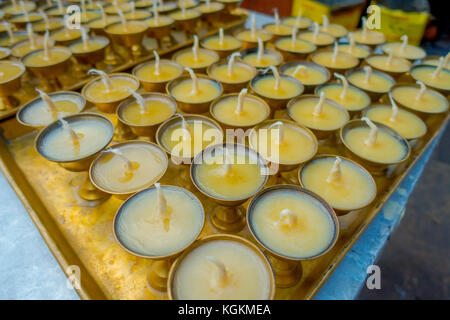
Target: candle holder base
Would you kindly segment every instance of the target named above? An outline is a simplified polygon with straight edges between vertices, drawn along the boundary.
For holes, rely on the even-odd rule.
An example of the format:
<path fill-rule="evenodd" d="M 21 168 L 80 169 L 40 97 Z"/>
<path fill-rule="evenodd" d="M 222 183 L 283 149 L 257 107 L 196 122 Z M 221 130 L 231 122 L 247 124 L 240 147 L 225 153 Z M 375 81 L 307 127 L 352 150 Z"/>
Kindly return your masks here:
<path fill-rule="evenodd" d="M 78 190 L 79 196 L 85 200 L 90 201 L 100 201 L 108 199 L 111 195 L 102 191 L 101 191 L 94 186 L 91 181 L 87 172 L 86 175 L 85 179 L 83 183 Z"/>
<path fill-rule="evenodd" d="M 0 98 L 0 111 L 11 109 L 19 105 L 19 103 L 20 103 L 18 99 L 12 96 L 3 96 L 1 97 Z"/>
<path fill-rule="evenodd" d="M 280 288 L 286 288 L 294 286 L 299 282 L 302 277 L 303 273 L 303 269 L 300 261 L 292 261 L 282 260 L 275 257 L 269 254 L 268 257 L 273 269 L 275 276 L 276 282 L 276 286 Z"/>
<path fill-rule="evenodd" d="M 115 142 L 119 142 L 136 139 L 137 137 L 128 126 L 119 121 L 118 120 L 114 130 L 114 134 L 113 139 Z"/>
<path fill-rule="evenodd" d="M 214 207 L 210 215 L 210 219 L 215 228 L 221 231 L 228 232 L 238 232 L 243 229 L 246 224 L 246 217 L 245 209 L 239 206 L 237 207 L 227 207 L 219 205 Z"/>
<path fill-rule="evenodd" d="M 147 281 L 150 286 L 154 289 L 163 292 L 167 291 L 167 284 L 170 267 L 170 262 L 167 260 L 158 260 L 153 263 L 152 268 L 149 272 L 147 276 Z"/>

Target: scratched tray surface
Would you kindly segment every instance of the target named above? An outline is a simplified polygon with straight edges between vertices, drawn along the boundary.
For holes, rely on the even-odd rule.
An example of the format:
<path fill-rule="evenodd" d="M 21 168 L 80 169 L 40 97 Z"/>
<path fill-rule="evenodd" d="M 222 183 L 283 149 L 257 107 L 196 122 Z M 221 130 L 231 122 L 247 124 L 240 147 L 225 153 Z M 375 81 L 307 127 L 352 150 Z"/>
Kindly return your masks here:
<path fill-rule="evenodd" d="M 184 32 L 173 30 L 171 33 L 172 42 L 168 45 L 165 41 L 160 49 L 156 40 L 145 36 L 142 44 L 146 52 L 144 55 L 134 58 L 126 47 L 114 44 L 114 49 L 119 58 L 120 63 L 116 65 L 108 65 L 103 62 L 97 63 L 96 68 L 109 73 L 128 70 L 140 63 L 150 60 L 154 58 L 152 51 L 157 50 L 159 55 L 163 57 L 170 56 L 172 53 L 193 43 L 192 39 L 187 37 Z M 40 86 L 39 80 L 27 70 L 21 81 L 21 88 L 12 95 L 20 102 L 15 108 L 8 108 L 0 104 L 0 120 L 14 115 L 21 106 L 37 96 L 35 88 Z M 249 14 L 244 9 L 237 9 L 231 14 L 224 14 L 223 20 L 217 21 L 217 24 L 213 27 L 204 23 L 198 28 L 198 35 L 200 39 L 207 37 L 216 33 L 219 28 L 223 28 L 226 32 L 231 33 L 236 29 L 243 26 Z M 58 80 L 61 85 L 61 90 L 78 90 L 92 78 L 87 75 L 87 71 L 92 67 L 78 63 L 73 56 L 70 61 L 70 65 L 65 73 L 58 76 Z M 9 58 L 13 60 L 16 58 Z"/>
<path fill-rule="evenodd" d="M 46 160 L 38 155 L 34 148 L 34 142 L 37 132 L 18 125 L 16 119 L 12 118 L 0 123 L 0 131 L 4 137 L 0 141 L 0 165 L 5 175 L 21 199 L 53 253 L 65 272 L 68 265 L 79 265 L 81 273 L 81 289 L 77 290 L 81 298 L 90 299 L 166 299 L 168 295 L 149 289 L 146 277 L 152 265 L 152 260 L 136 257 L 126 252 L 115 242 L 112 232 L 112 222 L 116 211 L 122 202 L 114 197 L 96 206 L 92 206 L 79 198 L 76 191 L 82 179 L 82 174 L 69 172 L 57 165 Z M 303 263 L 304 275 L 301 281 L 294 287 L 286 289 L 276 289 L 276 299 L 311 299 L 386 201 L 424 150 L 435 138 L 448 119 L 448 114 L 432 118 L 427 121 L 429 131 L 418 143 L 422 146 L 413 151 L 411 157 L 398 173 L 390 178 L 376 177 L 379 192 L 377 198 L 371 206 L 362 211 L 353 212 L 339 218 L 340 226 L 340 236 L 335 246 L 329 253 L 315 260 Z M 208 213 L 215 203 L 196 191 L 192 184 L 179 184 L 179 176 L 186 174 L 187 166 L 176 166 L 171 163 L 167 172 L 160 182 L 164 184 L 181 185 L 196 193 Z M 319 147 L 319 153 L 327 153 L 342 154 L 342 147 L 339 142 Z M 208 219 L 200 237 L 216 233 Z M 248 230 L 244 229 L 239 234 L 253 241 Z"/>

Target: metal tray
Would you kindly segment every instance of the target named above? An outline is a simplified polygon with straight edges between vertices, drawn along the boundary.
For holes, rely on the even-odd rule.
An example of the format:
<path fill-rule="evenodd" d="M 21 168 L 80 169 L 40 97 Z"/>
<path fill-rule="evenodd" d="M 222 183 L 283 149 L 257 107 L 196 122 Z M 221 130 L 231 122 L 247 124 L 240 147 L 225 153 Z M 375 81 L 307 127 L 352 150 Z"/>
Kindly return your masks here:
<path fill-rule="evenodd" d="M 112 232 L 112 220 L 121 201 L 113 197 L 96 207 L 85 206 L 76 195 L 76 187 L 69 187 L 69 182 L 82 178 L 82 174 L 69 172 L 39 156 L 34 147 L 34 142 L 37 132 L 20 125 L 14 117 L 0 122 L 0 167 L 9 182 L 23 203 L 47 244 L 64 271 L 71 272 L 69 266 L 75 265 L 80 268 L 81 286 L 77 291 L 81 299 L 167 299 L 167 295 L 148 289 L 146 278 L 153 262 L 149 260 L 128 254 L 115 242 Z M 312 299 L 317 292 L 394 191 L 407 175 L 409 170 L 438 135 L 448 120 L 449 113 L 427 118 L 428 133 L 417 142 L 409 160 L 398 171 L 397 175 L 389 177 L 375 177 L 379 193 L 373 204 L 364 210 L 350 213 L 340 218 L 340 235 L 335 247 L 325 255 L 317 259 L 303 263 L 304 275 L 302 279 L 295 287 L 284 289 L 277 288 L 275 299 Z M 164 177 L 159 181 L 163 184 L 178 184 L 181 167 L 170 164 Z M 318 150 L 324 153 L 342 154 L 342 146 L 337 145 Z M 208 212 L 214 202 L 198 192 L 195 192 Z M 211 223 L 207 221 L 200 237 L 215 233 Z M 244 229 L 239 234 L 252 240 L 248 230 Z M 196 190 L 192 185 L 183 185 L 191 190 Z"/>

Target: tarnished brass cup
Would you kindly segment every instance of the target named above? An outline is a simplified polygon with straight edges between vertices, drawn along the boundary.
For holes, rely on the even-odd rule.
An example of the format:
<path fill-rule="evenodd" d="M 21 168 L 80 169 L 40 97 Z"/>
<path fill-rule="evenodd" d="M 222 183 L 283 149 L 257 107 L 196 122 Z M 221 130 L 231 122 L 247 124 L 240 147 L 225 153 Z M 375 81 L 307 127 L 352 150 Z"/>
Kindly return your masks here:
<path fill-rule="evenodd" d="M 182 81 L 190 79 L 190 76 L 184 75 L 167 83 L 166 88 L 166 93 L 171 96 L 177 101 L 179 109 L 187 113 L 195 113 L 200 114 L 208 112 L 210 104 L 216 97 L 210 100 L 196 103 L 192 102 L 185 102 L 177 99 L 172 95 L 172 91 L 174 87 Z M 211 81 L 217 85 L 219 92 L 217 96 L 221 96 L 223 92 L 223 88 L 220 82 L 210 78 L 208 76 L 200 74 L 196 74 L 199 79 L 203 78 Z"/>
<path fill-rule="evenodd" d="M 264 54 L 267 54 L 272 56 L 277 60 L 276 64 L 273 65 L 277 68 L 283 61 L 283 56 L 276 50 L 268 48 L 264 48 Z M 245 57 L 248 55 L 253 54 L 257 54 L 258 50 L 258 48 L 254 47 L 240 51 L 241 57 L 241 58 L 245 63 Z M 264 69 L 267 67 L 262 67 L 254 66 L 258 69 Z"/>
<path fill-rule="evenodd" d="M 164 162 L 164 167 L 160 174 L 154 177 L 154 179 L 150 181 L 146 184 L 136 188 L 121 192 L 112 189 L 107 186 L 99 179 L 95 175 L 94 170 L 96 165 L 106 156 L 106 152 L 100 152 L 90 165 L 89 170 L 89 176 L 92 183 L 96 188 L 121 200 L 127 200 L 130 196 L 150 187 L 156 182 L 163 177 L 167 169 L 168 163 L 168 159 L 166 153 L 157 145 L 153 143 L 141 140 L 131 140 L 129 141 L 123 142 L 115 144 L 109 147 L 108 150 L 117 149 L 123 146 L 129 145 L 133 145 L 140 146 L 144 145 L 149 148 L 153 148 L 157 152 L 159 153 Z"/>
<path fill-rule="evenodd" d="M 119 56 L 115 51 L 113 46 L 111 37 L 105 32 L 105 28 L 110 25 L 119 21 L 120 21 L 120 18 L 113 16 L 108 16 L 107 19 L 106 24 L 103 24 L 103 18 L 96 19 L 91 21 L 88 25 L 89 30 L 91 30 L 94 35 L 101 37 L 107 37 L 109 41 L 109 45 L 105 49 L 105 56 L 104 63 L 108 65 L 115 65 L 119 63 L 121 58 Z"/>
<path fill-rule="evenodd" d="M 364 69 L 362 68 L 358 68 L 360 69 L 356 69 L 348 70 L 345 75 L 345 76 L 349 82 L 350 83 L 354 86 L 359 88 L 368 94 L 372 101 L 372 102 L 376 102 L 380 99 L 382 95 L 387 93 L 391 90 L 385 91 L 378 91 L 372 90 L 365 88 L 363 88 L 359 86 L 351 80 L 350 76 L 356 73 L 365 73 Z M 389 75 L 383 72 L 377 70 L 373 70 L 372 73 L 383 77 L 392 84 L 391 89 L 394 84 L 395 84 L 395 80 Z"/>
<path fill-rule="evenodd" d="M 369 55 L 366 59 L 364 59 L 362 66 L 364 65 L 368 65 L 372 67 L 375 70 L 386 73 L 395 79 L 397 79 L 406 74 L 409 72 L 410 72 L 411 66 L 411 62 L 406 59 L 395 56 L 393 56 L 397 59 L 403 60 L 405 62 L 410 65 L 410 66 L 409 70 L 398 72 L 400 71 L 394 71 L 386 69 L 387 70 L 380 69 L 377 67 L 372 65 L 368 62 L 371 57 L 376 56 L 383 56 L 383 54 L 371 54 L 373 55 Z"/>
<path fill-rule="evenodd" d="M 43 129 L 46 126 L 51 123 L 31 123 L 27 122 L 24 115 L 28 110 L 29 108 L 33 108 L 37 103 L 44 103 L 40 97 L 38 96 L 25 104 L 17 111 L 16 116 L 17 121 L 23 125 L 33 127 L 39 130 Z M 79 109 L 77 113 L 82 112 L 86 105 L 86 101 L 84 97 L 80 93 L 72 91 L 59 91 L 57 92 L 49 93 L 48 96 L 53 100 L 59 100 L 59 98 L 65 97 L 69 100 L 75 103 Z"/>
<path fill-rule="evenodd" d="M 274 185 L 264 189 L 254 196 L 249 203 L 247 210 L 247 225 L 252 235 L 261 247 L 262 246 L 267 253 L 275 275 L 276 282 L 276 286 L 282 288 L 292 287 L 298 283 L 302 277 L 303 274 L 302 261 L 306 261 L 318 258 L 331 250 L 337 241 L 339 234 L 339 223 L 334 211 L 328 203 L 316 194 L 299 186 L 282 184 L 283 185 Z M 258 201 L 274 192 L 282 191 L 284 190 L 291 192 L 297 192 L 303 196 L 307 197 L 319 204 L 327 211 L 333 222 L 333 236 L 326 249 L 312 256 L 306 257 L 295 257 L 287 256 L 270 248 L 270 244 L 264 243 L 262 239 L 258 238 L 257 233 L 254 228 L 252 221 L 253 219 L 254 209 Z"/>
<path fill-rule="evenodd" d="M 313 68 L 317 70 L 325 75 L 325 81 L 321 83 L 313 84 L 306 84 L 302 82 L 302 84 L 304 87 L 304 93 L 310 94 L 314 93 L 315 88 L 318 86 L 328 82 L 330 80 L 331 76 L 330 71 L 329 73 L 328 69 L 313 62 L 296 60 L 297 61 L 291 61 L 284 63 L 279 67 L 280 71 L 280 73 L 285 74 L 287 74 L 286 71 L 291 68 L 294 68 L 299 65 L 303 65 L 309 68 Z"/>
<path fill-rule="evenodd" d="M 197 180 L 197 168 L 204 160 L 206 156 L 214 154 L 217 149 L 228 148 L 233 148 L 234 152 L 247 154 L 251 154 L 256 160 L 260 170 L 266 173 L 268 172 L 266 161 L 254 150 L 244 145 L 224 143 L 223 145 L 218 144 L 209 146 L 201 152 L 196 155 L 190 167 L 190 173 L 191 179 L 195 187 L 204 195 L 210 198 L 216 202 L 217 206 L 213 208 L 209 215 L 211 223 L 220 231 L 232 233 L 237 233 L 245 227 L 245 210 L 241 205 L 258 192 L 263 189 L 268 179 L 267 175 L 264 175 L 264 179 L 260 186 L 251 194 L 244 195 L 238 198 L 232 199 L 221 198 L 211 194 L 206 190 L 203 187 Z"/>
<path fill-rule="evenodd" d="M 264 92 L 259 91 L 255 89 L 255 86 L 258 81 L 267 77 L 273 77 L 273 74 L 260 74 L 253 78 L 253 79 L 250 83 L 249 88 L 250 86 L 250 91 L 254 93 L 258 96 L 265 100 L 269 105 L 273 111 L 275 111 L 286 107 L 289 101 L 294 99 L 302 94 L 304 90 L 302 83 L 295 78 L 284 74 L 279 75 L 282 78 L 288 79 L 296 83 L 299 89 L 298 94 L 291 96 L 287 98 L 276 98 L 267 96 Z"/>
<path fill-rule="evenodd" d="M 188 48 L 186 49 L 180 50 L 173 54 L 172 59 L 172 61 L 181 65 L 184 67 L 190 67 L 196 73 L 201 74 L 205 74 L 207 69 L 210 65 L 198 67 L 184 65 L 178 61 L 179 56 L 180 56 L 184 54 L 192 52 L 192 48 Z M 200 48 L 198 52 L 200 56 L 200 54 L 208 55 L 210 56 L 214 59 L 212 63 L 210 64 L 216 63 L 220 58 L 218 54 L 214 51 L 206 49 Z"/>
<path fill-rule="evenodd" d="M 242 43 L 242 50 L 250 49 L 251 48 L 256 48 L 258 45 L 258 41 L 256 37 L 254 40 L 245 40 L 240 38 L 242 37 L 239 37 L 239 34 L 244 31 L 251 31 L 248 29 L 237 29 L 233 34 L 235 38 L 239 39 Z M 262 39 L 264 44 L 266 45 L 272 38 L 272 34 L 262 29 L 258 29 L 257 32 L 265 34 L 264 40 L 262 37 Z"/>
<path fill-rule="evenodd" d="M 53 130 L 62 126 L 61 122 L 59 120 L 52 123 L 40 131 L 35 141 L 35 146 L 38 153 L 43 157 L 50 161 L 58 164 L 62 167 L 69 171 L 76 172 L 85 172 L 86 174 L 85 179 L 78 191 L 79 195 L 84 199 L 88 201 L 95 201 L 108 199 L 109 195 L 97 189 L 91 182 L 88 174 L 88 170 L 92 162 L 101 150 L 103 150 L 111 141 L 113 137 L 113 125 L 109 119 L 99 114 L 91 113 L 82 113 L 78 114 L 72 115 L 63 118 L 70 124 L 81 119 L 94 119 L 102 122 L 111 128 L 111 134 L 106 143 L 97 151 L 87 156 L 71 161 L 62 161 L 58 159 L 48 157 L 43 150 L 43 141 L 46 135 L 47 135 Z"/>
<path fill-rule="evenodd" d="M 214 2 L 210 3 L 209 9 L 206 4 L 202 4 L 195 8 L 202 13 L 202 20 L 207 23 L 213 26 L 219 24 L 221 20 L 221 16 L 223 11 L 224 11 L 225 7 L 223 3 L 218 2 Z"/>
<path fill-rule="evenodd" d="M 178 30 L 184 31 L 187 35 L 189 38 L 191 34 L 196 34 L 197 32 L 198 27 L 198 23 L 201 19 L 202 13 L 194 9 L 187 9 L 186 12 L 189 13 L 193 13 L 193 15 L 185 18 L 183 17 L 179 17 L 175 14 L 181 13 L 181 9 L 180 11 L 176 11 L 169 15 L 173 20 L 174 18 L 175 28 Z"/>
<path fill-rule="evenodd" d="M 137 57 L 143 55 L 145 52 L 144 46 L 143 48 L 142 43 L 145 33 L 147 32 L 148 26 L 146 23 L 139 21 L 130 21 L 126 23 L 131 24 L 142 26 L 141 30 L 137 31 L 130 32 L 124 33 L 120 33 L 114 32 L 113 28 L 117 25 L 121 25 L 121 22 L 114 23 L 110 25 L 105 28 L 105 32 L 107 33 L 114 43 L 125 46 L 129 49 L 132 56 Z"/>
<path fill-rule="evenodd" d="M 375 191 L 371 198 L 368 200 L 364 206 L 356 207 L 349 209 L 345 209 L 333 207 L 333 209 L 337 216 L 341 216 L 346 214 L 352 211 L 360 210 L 368 206 L 375 200 L 377 193 L 377 188 L 376 183 L 374 179 L 370 173 L 362 166 L 356 162 L 348 158 L 343 157 L 339 156 L 342 160 L 350 162 L 361 170 L 374 187 Z M 337 155 L 327 154 L 321 154 L 316 156 L 311 160 L 301 165 L 298 171 L 298 179 L 299 183 L 302 188 L 308 188 L 304 184 L 302 175 L 304 174 L 305 170 L 307 170 L 308 166 L 313 164 L 317 161 L 321 159 L 327 158 L 331 158 L 335 159 Z"/>
<path fill-rule="evenodd" d="M 174 25 L 174 20 L 168 16 L 164 16 L 160 17 L 160 23 L 156 25 L 150 22 L 154 21 L 154 18 L 150 19 L 146 21 L 147 25 L 148 25 L 147 34 L 148 37 L 156 39 L 158 43 L 158 47 L 161 48 L 163 43 L 163 40 L 168 38 L 171 42 L 172 40 L 171 35 L 171 31 Z M 164 23 L 161 22 L 164 21 Z"/>
<path fill-rule="evenodd" d="M 204 244 L 215 241 L 221 241 L 225 240 L 238 242 L 246 246 L 256 253 L 262 261 L 263 261 L 270 276 L 269 293 L 268 300 L 273 300 L 275 295 L 275 279 L 271 265 L 265 254 L 254 244 L 248 240 L 242 237 L 234 235 L 226 234 L 214 234 L 202 238 L 196 241 L 186 250 L 179 256 L 171 266 L 168 278 L 168 287 L 167 285 L 169 299 L 174 300 L 178 300 L 176 288 L 177 283 L 176 280 L 176 275 L 179 267 L 185 257 L 194 250 Z"/>
<path fill-rule="evenodd" d="M 308 127 L 314 134 L 318 140 L 324 140 L 334 135 L 340 128 L 331 129 L 331 130 L 318 129 L 309 127 L 305 125 L 305 127 Z M 314 97 L 318 98 L 317 97 L 316 95 L 308 94 L 297 97 L 297 98 L 290 100 L 287 106 L 287 111 L 290 118 L 296 122 L 297 122 L 292 115 L 291 110 L 292 106 L 296 103 L 304 99 L 308 99 Z M 333 105 L 342 111 L 346 116 L 347 120 L 351 119 L 350 118 L 348 111 L 339 104 L 329 99 L 325 99 L 325 102 L 329 103 Z"/>
<path fill-rule="evenodd" d="M 286 38 L 280 38 L 276 40 L 274 44 L 276 48 L 282 55 L 284 59 L 284 61 L 299 60 L 306 59 L 308 55 L 312 53 L 317 50 L 317 46 L 311 43 L 312 47 L 311 46 L 311 50 L 302 51 L 302 52 L 294 50 L 286 50 L 285 48 L 281 48 L 279 44 L 282 41 L 287 41 L 285 40 L 291 41 L 291 38 L 284 37 Z M 298 39 L 296 39 L 296 41 L 307 42 L 306 40 Z"/>
<path fill-rule="evenodd" d="M 151 81 L 138 76 L 139 71 L 143 68 L 147 66 L 156 64 L 154 60 L 140 64 L 133 68 L 132 73 L 135 77 L 139 79 L 140 82 L 144 88 L 148 92 L 161 92 L 161 93 L 165 92 L 166 86 L 168 82 L 177 78 L 183 74 L 183 68 L 178 64 L 170 60 L 166 59 L 161 59 L 160 62 L 161 65 L 165 64 L 169 64 L 175 66 L 179 69 L 179 74 L 175 78 L 167 80 L 161 81 Z"/>
<path fill-rule="evenodd" d="M 25 71 L 25 66 L 19 62 L 15 62 L 7 60 L 8 61 L 0 61 L 0 71 L 3 65 L 13 65 L 19 67 L 20 71 L 17 75 L 10 79 L 2 82 L 0 82 L 0 110 L 4 110 L 15 106 L 20 102 L 15 98 L 11 96 L 21 88 L 21 79 Z"/>
<path fill-rule="evenodd" d="M 336 66 L 330 67 L 332 66 L 321 65 L 327 68 L 332 74 L 337 73 L 343 73 L 356 67 L 359 65 L 359 59 L 358 59 L 347 53 L 343 52 L 339 52 L 338 55 L 343 55 L 348 59 L 352 61 L 352 63 L 350 66 L 340 67 Z M 316 61 L 315 60 L 316 57 L 321 54 L 327 52 L 331 54 L 333 53 L 333 50 L 327 49 L 322 49 L 324 50 L 319 50 L 315 52 L 310 55 L 310 59 L 312 62 L 322 65 Z"/>
<path fill-rule="evenodd" d="M 236 39 L 238 41 L 238 45 L 234 47 L 223 49 L 222 49 L 215 47 L 208 47 L 207 42 L 209 40 L 214 38 L 218 38 L 218 35 L 214 35 L 209 37 L 208 37 L 201 40 L 200 45 L 204 48 L 208 50 L 214 51 L 219 57 L 221 59 L 228 57 L 230 54 L 234 52 L 239 50 L 242 46 L 242 42 L 240 40 Z"/>
<path fill-rule="evenodd" d="M 240 92 L 244 88 L 246 88 L 252 79 L 256 76 L 257 72 L 256 68 L 248 64 L 241 61 L 235 61 L 235 65 L 243 67 L 248 68 L 250 73 L 252 73 L 252 77 L 247 80 L 239 82 L 228 82 L 222 81 L 216 77 L 214 77 L 214 71 L 217 67 L 227 65 L 227 60 L 221 60 L 213 64 L 208 67 L 206 72 L 209 77 L 216 80 L 220 82 L 223 88 L 223 93 L 231 93 Z"/>
<path fill-rule="evenodd" d="M 385 175 L 390 167 L 394 167 L 404 162 L 409 158 L 411 151 L 410 146 L 406 139 L 402 137 L 399 133 L 387 126 L 379 122 L 373 121 L 379 129 L 383 130 L 397 139 L 404 147 L 406 149 L 405 156 L 401 159 L 397 161 L 389 162 L 377 162 L 363 157 L 357 154 L 348 144 L 345 138 L 348 131 L 355 128 L 368 127 L 365 121 L 358 119 L 347 122 L 341 129 L 339 134 L 341 142 L 345 147 L 345 152 L 349 157 L 365 167 L 370 173 L 376 176 L 380 176 Z"/>
<path fill-rule="evenodd" d="M 411 78 L 415 81 L 421 81 L 421 79 L 418 79 L 414 74 L 415 70 L 424 68 L 430 70 L 430 72 L 435 70 L 438 66 L 426 65 L 418 65 L 411 68 L 410 73 Z M 426 86 L 435 90 L 441 93 L 445 96 L 448 97 L 450 94 L 450 89 L 447 89 L 430 84 L 424 82 Z M 450 69 L 446 68 L 442 68 L 441 73 L 443 73 L 450 74 Z"/>
<path fill-rule="evenodd" d="M 81 52 L 73 51 L 73 47 L 78 44 L 83 44 L 82 39 L 81 41 L 77 41 L 69 45 L 69 49 L 72 51 L 72 55 L 76 58 L 78 62 L 85 65 L 89 65 L 95 67 L 96 63 L 103 61 L 105 56 L 105 51 L 110 42 L 108 38 L 104 37 L 97 36 L 95 37 L 91 37 L 88 41 L 99 42 L 102 46 L 93 50 Z"/>
<path fill-rule="evenodd" d="M 133 255 L 141 258 L 150 259 L 154 261 L 147 275 L 147 281 L 152 288 L 162 292 L 167 291 L 169 272 L 173 260 L 184 251 L 191 246 L 201 233 L 204 225 L 204 217 L 205 215 L 203 205 L 194 194 L 187 190 L 177 186 L 165 185 L 160 187 L 163 190 L 180 190 L 186 193 L 195 201 L 196 201 L 201 209 L 200 213 L 203 218 L 203 223 L 200 229 L 193 234 L 192 241 L 181 248 L 163 255 L 154 255 L 138 253 L 127 247 L 125 243 L 120 238 L 117 230 L 118 226 L 118 220 L 128 205 L 137 197 L 146 192 L 154 192 L 155 187 L 153 187 L 140 191 L 129 198 L 120 206 L 113 220 L 113 231 L 114 237 L 117 242 L 124 250 Z"/>
<path fill-rule="evenodd" d="M 129 105 L 133 103 L 136 103 L 136 99 L 134 97 L 130 97 L 125 100 L 121 102 L 117 109 L 116 114 L 119 121 L 130 128 L 133 133 L 138 136 L 144 137 L 148 137 L 151 141 L 155 141 L 155 135 L 158 128 L 160 124 L 164 122 L 165 120 L 161 122 L 150 125 L 144 125 L 140 124 L 132 123 L 124 118 L 124 112 Z M 171 118 L 175 113 L 177 109 L 177 104 L 175 100 L 171 97 L 165 94 L 153 92 L 151 93 L 146 93 L 141 95 L 144 100 L 151 99 L 151 98 L 165 101 L 169 104 L 172 105 L 173 111 L 169 118 Z"/>

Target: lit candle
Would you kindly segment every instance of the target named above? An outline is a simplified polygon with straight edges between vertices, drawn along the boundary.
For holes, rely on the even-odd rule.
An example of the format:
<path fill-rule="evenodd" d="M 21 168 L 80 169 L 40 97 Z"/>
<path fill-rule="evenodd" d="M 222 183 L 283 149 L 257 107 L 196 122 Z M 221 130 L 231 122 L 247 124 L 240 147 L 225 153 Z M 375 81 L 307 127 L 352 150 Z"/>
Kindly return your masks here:
<path fill-rule="evenodd" d="M 181 251 L 191 244 L 197 237 L 203 228 L 204 220 L 204 212 L 200 201 L 191 193 L 185 189 L 173 186 L 160 186 L 144 190 L 129 198 L 120 208 L 115 217 L 114 226 L 115 235 L 121 245 L 134 254 L 150 258 L 154 257 L 169 256 Z"/>
<path fill-rule="evenodd" d="M 127 195 L 142 190 L 151 186 L 163 176 L 167 168 L 168 160 L 165 152 L 156 145 L 143 141 L 132 141 L 123 143 L 117 144 L 103 151 L 101 155 L 95 159 L 90 168 L 90 177 L 93 183 L 98 188 L 110 194 Z"/>
<path fill-rule="evenodd" d="M 208 67 L 219 60 L 219 56 L 213 51 L 199 48 L 198 38 L 197 34 L 193 36 L 194 42 L 192 49 L 183 50 L 176 53 L 173 58 L 173 61 L 179 64 L 184 67 L 189 67 L 189 68 L 201 71 L 205 70 Z"/>
<path fill-rule="evenodd" d="M 307 189 L 312 191 L 319 195 L 335 209 L 346 212 L 363 208 L 370 204 L 374 199 L 377 193 L 377 188 L 375 182 L 369 173 L 362 167 L 355 162 L 339 157 L 325 156 L 321 156 L 307 163 L 300 169 L 299 178 L 301 185 Z"/>
<path fill-rule="evenodd" d="M 382 50 L 386 53 L 393 52 L 396 56 L 404 58 L 410 60 L 416 60 L 424 58 L 426 54 L 425 50 L 419 47 L 408 44 L 408 35 L 404 35 L 400 38 L 403 42 L 391 42 L 387 43 L 382 46 Z"/>

